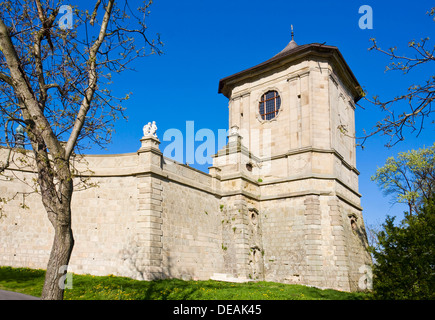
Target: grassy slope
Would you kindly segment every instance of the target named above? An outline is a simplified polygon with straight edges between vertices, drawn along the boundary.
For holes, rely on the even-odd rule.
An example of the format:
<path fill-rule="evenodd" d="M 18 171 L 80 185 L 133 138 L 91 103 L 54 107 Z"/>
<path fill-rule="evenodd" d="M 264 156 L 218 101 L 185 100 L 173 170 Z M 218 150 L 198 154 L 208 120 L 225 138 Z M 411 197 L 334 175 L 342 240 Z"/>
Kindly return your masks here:
<path fill-rule="evenodd" d="M 73 274 L 72 289 L 65 289 L 65 300 L 233 300 L 308 300 L 318 299 L 331 300 L 344 300 L 367 299 L 369 295 L 361 293 L 350 293 L 331 290 L 325 290 L 299 285 L 292 285 L 268 282 L 233 283 L 213 281 L 186 281 L 175 279 L 152 281 L 140 281 L 122 277 L 79 275 Z M 40 297 L 46 271 L 21 268 L 0 267 L 0 289 L 14 291 Z"/>

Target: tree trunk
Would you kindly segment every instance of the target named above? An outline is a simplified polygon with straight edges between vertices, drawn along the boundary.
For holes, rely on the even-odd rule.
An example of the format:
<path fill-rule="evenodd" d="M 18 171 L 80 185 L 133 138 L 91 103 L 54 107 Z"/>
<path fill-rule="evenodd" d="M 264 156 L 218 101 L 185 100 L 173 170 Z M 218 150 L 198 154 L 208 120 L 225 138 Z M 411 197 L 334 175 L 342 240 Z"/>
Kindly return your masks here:
<path fill-rule="evenodd" d="M 39 180 L 41 188 L 42 200 L 50 221 L 55 231 L 53 243 L 47 267 L 44 285 L 41 298 L 45 300 L 62 300 L 64 292 L 64 281 L 74 244 L 73 234 L 71 224 L 71 202 L 73 191 L 73 184 L 68 161 L 57 159 L 55 164 L 57 176 L 59 180 L 58 185 L 54 184 L 52 179 L 49 178 L 50 172 L 49 164 L 42 161 L 38 162 Z"/>
<path fill-rule="evenodd" d="M 54 239 L 50 256 L 47 267 L 44 286 L 42 292 L 41 300 L 62 300 L 64 293 L 64 281 L 74 244 L 74 240 L 70 221 L 63 221 L 59 219 L 56 219 L 54 227 L 55 231 Z M 71 211 L 69 205 L 65 213 L 69 219 L 71 216 Z"/>

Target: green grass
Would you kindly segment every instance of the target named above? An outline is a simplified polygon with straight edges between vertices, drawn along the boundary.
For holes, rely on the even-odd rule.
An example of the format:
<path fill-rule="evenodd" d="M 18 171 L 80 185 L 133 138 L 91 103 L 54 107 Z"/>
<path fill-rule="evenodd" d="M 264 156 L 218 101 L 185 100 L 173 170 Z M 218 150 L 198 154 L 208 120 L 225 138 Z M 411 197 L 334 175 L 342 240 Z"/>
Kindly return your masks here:
<path fill-rule="evenodd" d="M 64 300 L 234 300 L 352 300 L 369 299 L 368 293 L 350 293 L 333 290 L 325 290 L 299 285 L 293 285 L 268 282 L 233 283 L 208 280 L 209 281 L 186 281 L 175 279 L 148 281 L 133 280 L 129 278 L 113 276 L 97 276 L 73 274 L 72 289 L 65 289 Z M 0 267 L 0 289 L 13 291 L 40 297 L 46 271 L 23 268 Z"/>

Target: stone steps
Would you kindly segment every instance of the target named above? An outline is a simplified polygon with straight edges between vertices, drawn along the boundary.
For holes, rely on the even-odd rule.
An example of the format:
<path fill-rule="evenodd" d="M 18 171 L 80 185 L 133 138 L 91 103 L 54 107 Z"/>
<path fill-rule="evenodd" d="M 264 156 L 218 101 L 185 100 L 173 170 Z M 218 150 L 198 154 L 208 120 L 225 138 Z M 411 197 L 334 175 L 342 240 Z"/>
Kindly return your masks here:
<path fill-rule="evenodd" d="M 234 277 L 230 275 L 222 273 L 214 273 L 210 278 L 211 280 L 227 282 L 241 283 L 254 281 L 254 280 L 246 278 L 247 277 Z"/>

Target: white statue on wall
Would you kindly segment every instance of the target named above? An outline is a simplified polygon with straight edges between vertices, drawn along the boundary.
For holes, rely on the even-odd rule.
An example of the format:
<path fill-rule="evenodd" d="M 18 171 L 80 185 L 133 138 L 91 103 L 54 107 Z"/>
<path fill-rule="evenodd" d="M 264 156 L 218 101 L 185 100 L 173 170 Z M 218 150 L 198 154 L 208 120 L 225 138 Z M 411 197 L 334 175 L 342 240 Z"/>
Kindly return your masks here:
<path fill-rule="evenodd" d="M 239 134 L 238 129 L 239 131 L 239 127 L 237 125 L 233 125 L 230 130 L 230 135 L 237 135 Z"/>
<path fill-rule="evenodd" d="M 150 134 L 149 131 L 150 133 L 151 124 L 149 121 L 148 124 L 146 124 L 143 128 L 143 133 L 144 137 L 148 136 Z"/>
<path fill-rule="evenodd" d="M 153 121 L 151 126 L 150 133 L 153 136 L 157 138 L 157 133 L 156 135 L 157 127 L 155 121 Z"/>
<path fill-rule="evenodd" d="M 143 131 L 144 137 L 151 136 L 153 136 L 157 138 L 156 131 L 157 131 L 157 127 L 155 123 L 155 121 L 151 122 L 153 123 L 149 122 L 143 127 Z"/>

